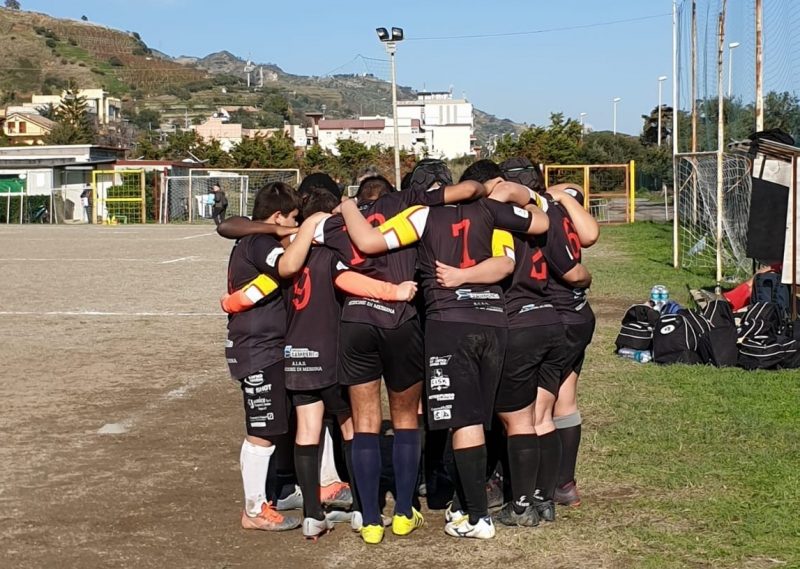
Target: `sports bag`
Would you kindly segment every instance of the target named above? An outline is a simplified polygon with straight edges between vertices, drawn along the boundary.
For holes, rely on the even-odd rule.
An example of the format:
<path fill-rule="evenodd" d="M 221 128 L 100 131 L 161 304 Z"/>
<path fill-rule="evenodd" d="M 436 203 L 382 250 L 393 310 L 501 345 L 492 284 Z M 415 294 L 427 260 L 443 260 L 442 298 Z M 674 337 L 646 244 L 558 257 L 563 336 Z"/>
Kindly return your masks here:
<path fill-rule="evenodd" d="M 797 341 L 780 335 L 776 338 L 770 338 L 763 336 L 751 336 L 743 339 L 739 346 L 738 366 L 748 370 L 761 369 L 777 369 L 783 367 L 797 367 Z"/>
<path fill-rule="evenodd" d="M 751 305 L 743 317 L 738 330 L 738 338 L 739 342 L 747 338 L 761 337 L 770 340 L 776 340 L 783 330 L 782 320 L 776 304 L 769 302 L 758 302 Z"/>
<path fill-rule="evenodd" d="M 730 304 L 725 300 L 712 300 L 706 307 L 703 314 L 711 327 L 698 347 L 698 352 L 704 363 L 709 363 L 718 367 L 736 366 L 738 358 L 737 341 L 737 330 L 732 310 Z"/>
<path fill-rule="evenodd" d="M 701 363 L 701 359 L 697 353 L 698 341 L 697 335 L 683 313 L 661 315 L 654 330 L 653 345 L 653 361 L 663 364 L 676 363 L 686 363 L 690 364 Z"/>
<path fill-rule="evenodd" d="M 783 327 L 787 324 L 790 318 L 791 310 L 791 294 L 789 286 L 781 282 L 781 275 L 774 272 L 757 273 L 753 279 L 753 283 L 751 295 L 751 305 L 759 302 L 775 304 Z"/>
<path fill-rule="evenodd" d="M 648 350 L 652 349 L 653 336 L 653 328 L 659 317 L 659 313 L 647 304 L 635 304 L 628 308 L 622 319 L 622 325 L 615 343 L 618 352 L 621 348 L 629 348 L 637 350 Z"/>

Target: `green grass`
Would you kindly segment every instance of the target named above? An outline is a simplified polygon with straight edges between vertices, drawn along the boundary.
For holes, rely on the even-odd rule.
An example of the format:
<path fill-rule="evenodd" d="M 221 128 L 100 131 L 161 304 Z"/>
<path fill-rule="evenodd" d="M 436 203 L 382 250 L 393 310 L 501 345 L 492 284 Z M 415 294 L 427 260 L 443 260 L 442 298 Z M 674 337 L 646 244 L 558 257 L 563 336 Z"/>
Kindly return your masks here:
<path fill-rule="evenodd" d="M 579 472 L 588 507 L 567 515 L 577 531 L 595 532 L 595 538 L 619 564 L 640 567 L 800 567 L 800 371 L 756 372 L 700 366 L 637 364 L 613 355 L 613 344 L 624 309 L 631 303 L 646 300 L 652 283 L 666 284 L 679 301 L 686 302 L 686 285 L 708 285 L 712 277 L 674 270 L 671 266 L 671 226 L 648 223 L 604 228 L 599 245 L 586 253 L 586 263 L 594 275 L 591 300 L 598 315 L 598 328 L 582 378 L 581 403 L 586 425 Z"/>

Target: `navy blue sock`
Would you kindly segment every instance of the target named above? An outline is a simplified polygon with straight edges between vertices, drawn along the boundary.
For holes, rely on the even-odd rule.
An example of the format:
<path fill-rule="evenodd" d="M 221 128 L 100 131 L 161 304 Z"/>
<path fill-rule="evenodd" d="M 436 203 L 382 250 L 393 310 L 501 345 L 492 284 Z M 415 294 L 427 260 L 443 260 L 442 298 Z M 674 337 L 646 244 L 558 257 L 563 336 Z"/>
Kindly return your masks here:
<path fill-rule="evenodd" d="M 421 441 L 419 429 L 399 429 L 394 431 L 393 460 L 396 490 L 397 491 L 395 513 L 411 518 L 412 514 L 412 501 L 416 489 L 421 451 Z"/>
<path fill-rule="evenodd" d="M 361 504 L 363 520 L 364 525 L 377 525 L 382 523 L 378 503 L 379 484 L 381 469 L 381 458 L 378 434 L 356 432 L 352 442 L 352 458 L 354 474 Z"/>

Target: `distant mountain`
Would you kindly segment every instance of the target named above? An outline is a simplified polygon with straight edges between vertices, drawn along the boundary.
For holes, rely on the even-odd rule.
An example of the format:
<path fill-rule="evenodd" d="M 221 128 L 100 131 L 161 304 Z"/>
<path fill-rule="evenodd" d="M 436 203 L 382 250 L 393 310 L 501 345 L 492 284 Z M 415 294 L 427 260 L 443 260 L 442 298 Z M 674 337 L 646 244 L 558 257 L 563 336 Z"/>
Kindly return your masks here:
<path fill-rule="evenodd" d="M 325 116 L 333 118 L 347 118 L 362 115 L 391 115 L 391 86 L 388 82 L 368 74 L 360 74 L 313 77 L 289 74 L 274 63 L 252 63 L 250 90 L 246 86 L 245 60 L 225 50 L 200 57 L 184 55 L 173 57 L 149 48 L 136 32 L 126 32 L 85 21 L 53 18 L 45 14 L 0 8 L 0 48 L 7 71 L 0 73 L 0 101 L 5 104 L 24 99 L 33 93 L 58 93 L 70 83 L 83 88 L 100 87 L 121 98 L 126 111 L 149 108 L 161 110 L 165 118 L 177 121 L 200 120 L 220 105 L 257 105 L 266 94 L 279 94 L 285 98 L 294 117 L 300 118 L 304 112 L 325 110 Z M 520 130 L 523 126 L 475 109 L 475 130 L 479 143 L 484 143 L 494 136 Z M 398 99 L 416 99 L 416 90 L 398 85 Z M 263 90 L 256 89 L 263 74 Z"/>

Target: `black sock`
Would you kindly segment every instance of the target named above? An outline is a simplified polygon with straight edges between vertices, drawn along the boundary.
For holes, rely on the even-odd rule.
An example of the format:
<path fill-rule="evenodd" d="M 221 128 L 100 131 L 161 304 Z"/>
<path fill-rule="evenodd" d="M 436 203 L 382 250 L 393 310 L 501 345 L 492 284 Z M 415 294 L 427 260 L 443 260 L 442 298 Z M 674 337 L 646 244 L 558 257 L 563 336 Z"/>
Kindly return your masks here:
<path fill-rule="evenodd" d="M 294 492 L 297 479 L 294 470 L 293 456 L 294 438 L 294 433 L 288 433 L 274 437 L 272 441 L 276 447 L 269 465 L 268 475 L 266 483 L 266 494 L 267 500 L 276 504 L 279 498 L 284 498 Z"/>
<path fill-rule="evenodd" d="M 395 513 L 403 515 L 409 518 L 412 516 L 412 502 L 415 494 L 418 477 L 418 469 L 421 451 L 421 444 L 420 431 L 416 429 L 396 429 L 394 432 L 393 459 L 396 493 L 396 504 Z"/>
<path fill-rule="evenodd" d="M 361 507 L 358 495 L 358 491 L 353 471 L 352 454 L 352 440 L 348 441 L 346 439 L 343 443 L 346 463 L 346 468 L 348 472 L 352 497 L 352 502 L 351 511 L 356 511 L 361 512 Z"/>
<path fill-rule="evenodd" d="M 460 481 L 458 469 L 455 462 L 454 450 L 452 448 L 452 436 L 449 432 L 445 448 L 445 454 L 443 458 L 443 467 L 454 487 L 454 491 L 452 495 L 452 511 L 464 511 L 464 506 L 466 502 L 463 491 L 463 487 Z"/>
<path fill-rule="evenodd" d="M 552 500 L 558 479 L 561 457 L 561 440 L 557 431 L 554 431 L 538 437 L 540 454 L 538 474 L 536 483 L 536 487 L 542 500 Z"/>
<path fill-rule="evenodd" d="M 508 446 L 509 466 L 510 472 L 506 475 L 510 478 L 513 500 L 512 505 L 516 513 L 522 513 L 532 502 L 536 487 L 536 479 L 539 462 L 539 453 L 538 438 L 534 433 L 508 436 Z"/>
<path fill-rule="evenodd" d="M 581 424 L 576 426 L 559 429 L 557 431 L 561 440 L 562 448 L 561 465 L 559 470 L 558 485 L 562 486 L 575 481 L 575 475 L 577 456 L 581 438 Z"/>
<path fill-rule="evenodd" d="M 486 449 L 484 445 L 463 449 L 454 449 L 454 455 L 459 477 L 463 492 L 464 506 L 469 516 L 470 525 L 478 523 L 479 519 L 488 515 L 488 506 L 485 486 L 486 482 Z"/>
<path fill-rule="evenodd" d="M 319 493 L 320 479 L 320 466 L 318 454 L 319 444 L 314 445 L 295 445 L 294 450 L 294 456 L 295 466 L 299 483 L 303 493 L 303 505 L 304 517 L 310 517 L 320 520 L 324 519 L 324 512 L 321 505 Z"/>
<path fill-rule="evenodd" d="M 382 524 L 381 514 L 379 504 L 379 492 L 381 468 L 381 456 L 378 434 L 357 432 L 354 436 L 352 447 L 352 460 L 355 478 L 359 491 L 364 525 L 378 525 Z"/>

